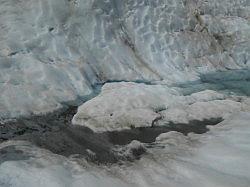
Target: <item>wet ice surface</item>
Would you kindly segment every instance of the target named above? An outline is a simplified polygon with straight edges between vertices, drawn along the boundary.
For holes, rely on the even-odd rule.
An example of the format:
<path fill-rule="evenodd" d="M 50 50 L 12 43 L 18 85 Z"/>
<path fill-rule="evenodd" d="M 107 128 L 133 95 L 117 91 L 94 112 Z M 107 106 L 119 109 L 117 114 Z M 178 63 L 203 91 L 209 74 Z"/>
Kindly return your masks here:
<path fill-rule="evenodd" d="M 0 154 L 0 186 L 74 186 L 141 186 L 180 187 L 187 186 L 222 187 L 249 186 L 249 113 L 250 108 L 249 91 L 249 70 L 229 71 L 250 67 L 249 32 L 250 0 L 125 0 L 37 0 L 1 0 L 0 9 L 0 129 L 1 135 Z M 51 112 L 63 109 L 64 104 L 81 104 L 85 99 L 89 100 L 80 107 L 73 121 L 76 126 L 71 125 L 71 118 L 77 111 L 69 109 L 64 113 Z M 105 88 L 96 98 L 90 99 L 96 86 L 103 83 Z M 226 120 L 208 133 L 204 123 L 215 124 L 222 120 Z M 31 118 L 20 118 L 15 122 L 2 123 L 2 119 L 21 117 L 35 115 Z M 212 73 L 203 76 L 199 77 L 200 73 Z M 182 83 L 172 88 L 168 85 Z M 182 133 L 167 132 L 171 129 Z M 204 133 L 194 135 L 187 132 Z M 40 117 L 36 115 L 47 114 Z"/>
<path fill-rule="evenodd" d="M 204 186 L 209 187 L 213 186 L 218 187 L 233 187 L 235 186 L 248 187 L 250 180 L 249 166 L 250 168 L 249 157 L 250 153 L 249 142 L 249 121 L 250 117 L 249 113 L 242 113 L 231 116 L 231 118 L 223 122 L 217 126 L 212 127 L 210 132 L 200 135 L 191 134 L 187 137 L 175 132 L 163 134 L 158 138 L 157 142 L 165 147 L 163 149 L 156 147 L 149 150 L 149 155 L 143 158 L 134 165 L 128 167 L 125 171 L 121 170 L 121 176 L 125 173 L 128 180 L 136 181 L 138 183 L 142 186 L 163 186 L 180 187 L 184 186 L 193 187 Z M 113 171 L 114 172 L 120 171 L 116 167 Z"/>
<path fill-rule="evenodd" d="M 249 70 L 234 71 L 220 72 L 202 75 L 199 81 L 178 85 L 169 86 L 161 83 L 155 84 L 147 84 L 128 82 L 124 82 L 108 83 L 103 86 L 99 95 L 83 104 L 79 107 L 77 112 L 74 116 L 72 122 L 77 125 L 81 125 L 89 128 L 96 132 L 123 130 L 132 128 L 160 126 L 172 123 L 180 123 L 187 124 L 193 121 L 201 121 L 218 118 L 225 118 L 231 114 L 242 110 L 249 94 L 250 83 L 249 80 Z"/>
<path fill-rule="evenodd" d="M 101 186 L 149 186 L 194 187 L 198 186 L 217 187 L 248 187 L 250 182 L 249 164 L 250 152 L 249 146 L 250 118 L 249 111 L 232 114 L 223 123 L 221 118 L 201 121 L 193 121 L 187 124 L 181 124 L 169 123 L 164 126 L 144 127 L 133 128 L 124 130 L 104 132 L 95 132 L 85 127 L 72 125 L 71 120 L 76 111 L 76 107 L 72 107 L 63 112 L 55 113 L 45 116 L 37 116 L 30 118 L 23 118 L 1 127 L 1 138 L 4 142 L 0 144 L 1 161 L 0 168 L 0 182 L 1 186 L 39 186 Z M 245 75 L 238 81 L 230 74 L 231 80 L 222 81 L 215 75 L 208 76 L 205 83 L 189 84 L 193 87 L 185 85 L 179 88 L 183 93 L 188 90 L 190 94 L 197 92 L 197 86 L 199 92 L 208 88 L 233 96 L 240 97 L 248 95 L 246 91 L 249 85 L 249 79 Z M 227 84 L 233 81 L 238 84 Z M 220 124 L 214 127 L 210 125 Z M 206 128 L 208 124 L 210 131 Z M 241 85 L 241 81 L 246 84 Z"/>
<path fill-rule="evenodd" d="M 209 125 L 211 126 L 216 125 L 222 121 L 224 120 L 220 118 L 216 118 L 218 119 L 212 119 L 201 121 L 191 121 L 187 124 L 179 124 L 171 123 L 167 125 L 158 127 L 145 127 L 133 128 L 129 130 L 125 130 L 108 132 L 107 131 L 108 137 L 112 143 L 116 144 L 121 145 L 129 144 L 132 140 L 137 140 L 144 143 L 151 143 L 155 142 L 156 137 L 160 135 L 161 133 L 165 133 L 171 131 L 176 131 L 186 135 L 189 133 L 193 133 L 200 134 L 207 132 L 209 129 L 205 126 Z"/>
<path fill-rule="evenodd" d="M 250 96 L 250 70 L 248 69 L 245 69 L 241 70 L 236 70 L 221 72 L 217 72 L 205 74 L 200 75 L 201 79 L 198 81 L 192 82 L 184 84 L 175 85 L 183 89 L 182 90 L 183 94 L 187 95 L 191 93 L 201 91 L 206 89 L 217 90 L 223 91 L 229 94 L 231 92 L 237 95 L 243 95 Z"/>
<path fill-rule="evenodd" d="M 211 129 L 211 131 L 202 135 L 196 135 L 192 134 L 185 136 L 180 133 L 172 132 L 161 134 L 150 148 L 146 148 L 148 152 L 141 159 L 132 163 L 124 162 L 123 166 L 114 164 L 109 166 L 97 165 L 91 163 L 80 157 L 73 156 L 68 158 L 53 154 L 47 150 L 41 149 L 27 142 L 13 141 L 4 142 L 0 145 L 3 155 L 9 155 L 10 157 L 3 162 L 0 166 L 0 181 L 1 186 L 16 186 L 20 187 L 27 186 L 71 186 L 75 187 L 82 186 L 91 186 L 95 187 L 100 186 L 138 186 L 142 187 L 149 186 L 194 187 L 202 185 L 208 187 L 214 186 L 217 187 L 249 187 L 250 175 L 249 171 L 250 167 L 249 158 L 250 151 L 249 146 L 249 128 L 250 113 L 241 113 L 234 116 Z M 133 143 L 129 148 L 141 145 L 137 143 Z M 10 155 L 15 155 L 14 160 Z M 126 154 L 126 150 L 120 153 Z"/>
<path fill-rule="evenodd" d="M 178 131 L 186 135 L 191 132 L 198 133 L 205 133 L 207 130 L 206 125 L 215 125 L 222 121 L 222 119 L 213 119 L 201 121 L 192 121 L 188 124 L 176 124 L 172 123 L 161 127 L 147 127 L 133 128 L 129 130 L 116 131 L 110 132 L 96 133 L 85 127 L 72 125 L 71 120 L 76 111 L 76 107 L 70 107 L 70 108 L 61 113 L 61 112 L 43 116 L 17 120 L 16 122 L 11 122 L 1 125 L 1 132 L 0 139 L 1 141 L 12 140 L 23 140 L 31 142 L 38 146 L 49 150 L 54 153 L 66 156 L 78 155 L 96 163 L 101 163 L 105 164 L 110 163 L 116 163 L 120 161 L 133 159 L 133 157 L 138 158 L 143 152 L 139 155 L 129 155 L 132 157 L 125 157 L 117 155 L 117 154 L 111 150 L 117 145 L 124 145 L 129 144 L 132 140 L 137 140 L 143 143 L 150 143 L 154 142 L 156 137 L 162 133 L 173 131 Z M 89 154 L 88 150 L 91 150 L 96 156 Z"/>

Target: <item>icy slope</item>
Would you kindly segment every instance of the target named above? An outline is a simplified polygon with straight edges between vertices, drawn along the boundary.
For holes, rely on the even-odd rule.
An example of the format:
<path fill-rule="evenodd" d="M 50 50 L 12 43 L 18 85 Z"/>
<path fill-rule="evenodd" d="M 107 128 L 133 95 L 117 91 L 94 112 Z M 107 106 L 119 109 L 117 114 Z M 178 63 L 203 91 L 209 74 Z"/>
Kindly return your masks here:
<path fill-rule="evenodd" d="M 105 0 L 39 0 L 35 1 L 29 0 L 0 0 L 0 13 L 0 117 L 5 118 L 31 114 L 43 113 L 60 108 L 62 103 L 76 100 L 92 93 L 93 86 L 97 83 L 113 80 L 125 80 L 129 81 L 142 80 L 146 81 L 163 80 L 168 83 L 198 79 L 197 72 L 204 72 L 249 67 L 250 61 L 249 37 L 250 29 L 249 19 L 250 15 L 250 2 L 246 0 L 223 0 L 219 1 L 187 0 Z"/>

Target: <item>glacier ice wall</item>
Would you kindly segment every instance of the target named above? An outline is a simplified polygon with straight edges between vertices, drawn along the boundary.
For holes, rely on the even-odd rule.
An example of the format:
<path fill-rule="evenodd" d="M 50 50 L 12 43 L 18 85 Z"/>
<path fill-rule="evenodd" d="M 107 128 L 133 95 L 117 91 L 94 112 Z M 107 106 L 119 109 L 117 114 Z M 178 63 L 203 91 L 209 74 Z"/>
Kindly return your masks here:
<path fill-rule="evenodd" d="M 250 0 L 212 0 L 208 1 L 198 0 L 68 0 L 0 0 L 0 95 L 0 117 L 5 118 L 23 115 L 42 113 L 62 107 L 61 103 L 72 101 L 91 94 L 95 84 L 114 80 L 141 81 L 156 81 L 163 80 L 167 82 L 180 82 L 198 79 L 199 73 L 205 73 L 211 71 L 245 68 L 250 66 Z"/>

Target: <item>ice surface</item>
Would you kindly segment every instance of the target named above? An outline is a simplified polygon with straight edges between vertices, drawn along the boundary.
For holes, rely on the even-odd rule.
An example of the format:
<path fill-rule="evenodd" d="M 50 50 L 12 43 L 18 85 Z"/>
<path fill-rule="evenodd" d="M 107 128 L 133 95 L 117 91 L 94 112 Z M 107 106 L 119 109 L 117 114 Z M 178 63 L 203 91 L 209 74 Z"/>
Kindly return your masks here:
<path fill-rule="evenodd" d="M 54 155 L 48 151 L 37 148 L 29 143 L 25 142 L 18 142 L 8 142 L 4 144 L 1 144 L 1 154 L 5 154 L 10 156 L 6 158 L 7 161 L 0 165 L 0 187 L 8 187 L 12 186 L 19 187 L 33 187 L 35 186 L 40 187 L 44 186 L 49 187 L 80 187 L 78 186 L 87 187 L 93 187 L 102 186 L 106 187 L 117 186 L 128 186 L 120 180 L 109 176 L 103 172 L 99 171 L 97 173 L 98 169 L 91 169 L 90 164 L 89 166 L 85 160 L 84 165 L 79 165 L 75 162 L 65 158 L 58 155 Z M 14 147 L 15 159 L 9 161 L 11 154 L 8 155 L 4 148 L 10 147 Z M 15 160 L 21 157 L 22 155 L 26 155 L 26 159 L 19 161 Z M 81 167 L 85 165 L 85 169 Z"/>
<path fill-rule="evenodd" d="M 32 114 L 45 113 L 62 107 L 61 103 L 68 102 L 83 98 L 91 93 L 95 84 L 115 80 L 138 81 L 148 81 L 163 80 L 168 83 L 197 80 L 200 72 L 209 72 L 219 70 L 236 69 L 250 67 L 249 42 L 249 0 L 223 0 L 219 2 L 215 0 L 208 1 L 158 0 L 151 1 L 145 0 L 114 1 L 90 0 L 86 1 L 52 0 L 27 1 L 1 0 L 0 33 L 0 118 L 6 118 Z"/>
<path fill-rule="evenodd" d="M 86 126 L 97 132 L 145 126 L 164 125 L 171 123 L 187 123 L 193 120 L 201 120 L 215 118 L 222 118 L 226 120 L 216 127 L 211 127 L 211 131 L 202 135 L 189 134 L 187 137 L 180 133 L 172 132 L 160 135 L 153 144 L 149 145 L 134 141 L 118 150 L 122 154 L 129 155 L 131 151 L 143 149 L 147 153 L 139 160 L 121 165 L 99 166 L 89 163 L 75 155 L 69 158 L 53 154 L 28 142 L 12 141 L 0 143 L 0 186 L 7 187 L 11 186 L 24 187 L 34 186 L 69 187 L 88 186 L 177 187 L 249 187 L 250 181 L 250 125 L 250 100 L 249 71 L 230 71 L 230 70 L 250 68 L 250 0 L 244 0 L 125 0 L 0 0 L 0 120 L 33 114 L 45 113 L 62 108 L 64 104 L 77 103 L 91 97 L 97 85 L 105 83 L 99 95 L 80 106 L 73 120 L 74 124 Z M 183 88 L 171 87 L 181 83 L 188 86 Z M 89 148 L 87 153 L 92 154 Z M 148 84 L 138 84 L 143 82 Z"/>
<path fill-rule="evenodd" d="M 190 121 L 197 120 L 201 121 L 206 119 L 217 118 L 226 118 L 231 114 L 242 110 L 242 103 L 234 100 L 223 94 L 212 90 L 206 90 L 185 96 L 181 95 L 177 89 L 169 87 L 165 85 L 150 85 L 124 82 L 122 83 L 109 83 L 104 85 L 100 94 L 96 97 L 90 100 L 79 107 L 77 113 L 72 120 L 73 124 L 82 125 L 86 126 L 95 131 L 108 131 L 126 129 L 133 127 L 141 127 L 159 125 L 163 125 L 170 122 L 179 123 L 189 123 Z"/>
<path fill-rule="evenodd" d="M 2 156 L 5 156 L 6 161 L 0 164 L 0 183 L 3 187 L 12 186 L 25 187 L 32 186 L 73 186 L 91 186 L 95 187 L 100 186 L 108 186 L 147 187 L 151 186 L 164 187 L 198 187 L 202 186 L 209 187 L 248 187 L 250 180 L 250 164 L 249 160 L 250 152 L 250 141 L 249 137 L 250 127 L 249 123 L 250 117 L 250 113 L 246 112 L 242 112 L 232 116 L 217 126 L 211 127 L 211 131 L 202 135 L 189 134 L 189 136 L 185 136 L 180 133 L 174 132 L 170 132 L 160 135 L 156 140 L 155 146 L 147 149 L 147 154 L 137 161 L 123 165 L 103 166 L 98 166 L 88 163 L 84 160 L 76 160 L 72 158 L 66 158 L 35 147 L 29 143 L 12 141 L 1 144 L 0 149 Z M 128 150 L 146 146 L 138 142 L 134 141 L 128 145 Z M 10 146 L 15 147 L 12 149 L 5 149 Z M 14 154 L 14 159 L 10 156 Z M 124 154 L 128 154 L 125 150 Z"/>
<path fill-rule="evenodd" d="M 236 186 L 243 187 L 248 187 L 250 180 L 250 165 L 249 158 L 250 154 L 249 139 L 250 125 L 249 127 L 250 113 L 242 112 L 231 117 L 217 126 L 212 127 L 210 132 L 202 135 L 195 135 L 190 133 L 188 137 L 176 132 L 171 132 L 160 135 L 157 139 L 158 144 L 164 146 L 165 148 L 158 148 L 148 149 L 148 156 L 143 158 L 135 164 L 122 169 L 117 168 L 113 168 L 112 172 L 119 173 L 121 177 L 125 177 L 128 181 L 135 181 L 141 186 L 149 186 L 190 187 L 202 186 L 209 187 L 232 187 Z"/>

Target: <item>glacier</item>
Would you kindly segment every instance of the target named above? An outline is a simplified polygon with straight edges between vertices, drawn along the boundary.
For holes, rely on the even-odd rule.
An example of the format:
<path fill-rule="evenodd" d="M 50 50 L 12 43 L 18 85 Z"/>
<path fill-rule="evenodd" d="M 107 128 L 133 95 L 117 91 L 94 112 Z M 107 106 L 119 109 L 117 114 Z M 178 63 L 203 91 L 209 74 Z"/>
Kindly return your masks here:
<path fill-rule="evenodd" d="M 11 186 L 20 187 L 38 186 L 59 187 L 98 186 L 145 187 L 150 186 L 163 187 L 201 187 L 250 187 L 250 148 L 249 144 L 250 116 L 250 0 L 80 0 L 0 0 L 0 181 L 0 186 L 7 187 Z"/>
<path fill-rule="evenodd" d="M 248 68 L 250 63 L 249 58 L 249 9 L 250 5 L 248 0 L 225 0 L 218 2 L 214 0 L 207 1 L 197 0 L 137 0 L 133 1 L 111 0 L 49 0 L 27 1 L 1 0 L 0 37 L 1 44 L 0 51 L 0 88 L 1 92 L 0 109 L 0 117 L 4 119 L 35 114 L 42 114 L 62 108 L 64 103 L 70 103 L 83 100 L 91 94 L 96 84 L 112 81 L 146 81 L 151 82 L 162 81 L 168 84 L 179 82 L 191 81 L 199 79 L 199 74 L 221 70 Z"/>

